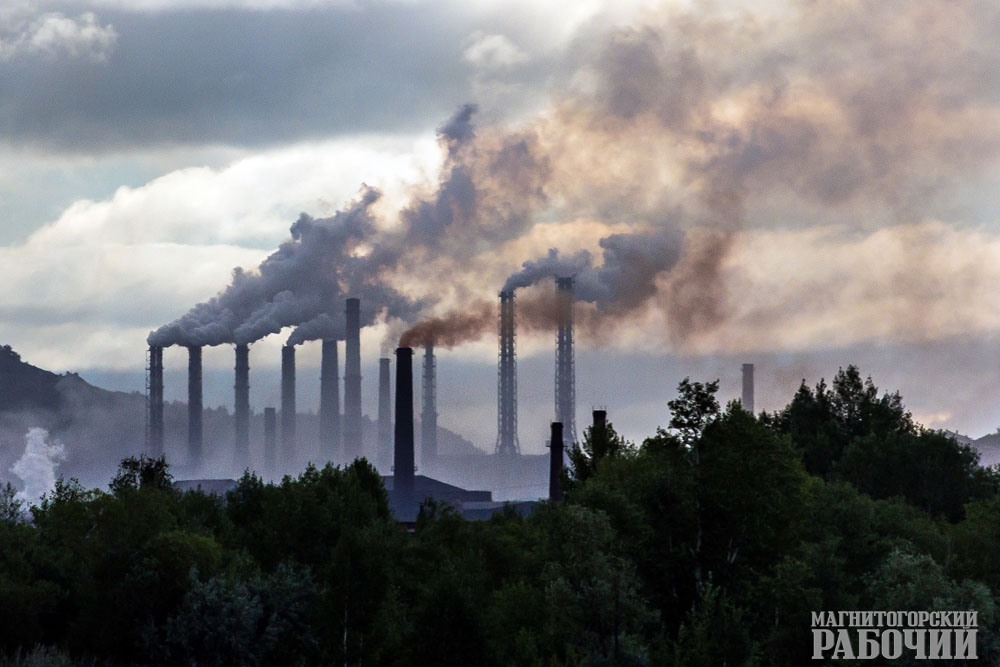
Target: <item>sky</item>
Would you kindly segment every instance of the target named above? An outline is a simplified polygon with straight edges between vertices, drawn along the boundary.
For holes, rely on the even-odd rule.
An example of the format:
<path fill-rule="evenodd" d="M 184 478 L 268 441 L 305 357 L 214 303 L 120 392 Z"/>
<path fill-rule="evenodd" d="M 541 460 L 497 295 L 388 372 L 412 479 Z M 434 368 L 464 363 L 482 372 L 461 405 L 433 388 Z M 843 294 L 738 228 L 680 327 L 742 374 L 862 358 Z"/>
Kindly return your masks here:
<path fill-rule="evenodd" d="M 552 412 L 554 336 L 549 306 L 555 272 L 577 274 L 577 411 L 582 426 L 591 407 L 607 407 L 614 426 L 637 442 L 670 419 L 666 406 L 681 378 L 721 379 L 720 399 L 738 398 L 740 363 L 756 363 L 758 410 L 784 407 L 804 378 L 811 385 L 853 362 L 883 390 L 899 390 L 918 422 L 980 436 L 1000 427 L 1000 308 L 995 297 L 1000 276 L 1000 7 L 985 1 L 769 0 L 765 2 L 423 2 L 419 0 L 104 0 L 59 2 L 6 0 L 0 8 L 0 340 L 43 369 L 75 372 L 105 388 L 141 392 L 147 336 L 158 331 L 167 339 L 167 399 L 185 398 L 183 341 L 220 343 L 206 350 L 206 405 L 232 405 L 232 342 L 252 339 L 253 409 L 275 404 L 280 347 L 301 323 L 300 337 L 338 324 L 343 296 L 362 294 L 368 308 L 363 340 L 364 406 L 374 415 L 376 364 L 408 328 L 431 321 L 438 331 L 440 423 L 491 451 L 496 440 L 496 295 L 507 283 L 518 286 L 521 447 L 540 454 Z M 318 402 L 318 342 L 303 342 L 299 356 L 299 405 L 313 410 Z"/>

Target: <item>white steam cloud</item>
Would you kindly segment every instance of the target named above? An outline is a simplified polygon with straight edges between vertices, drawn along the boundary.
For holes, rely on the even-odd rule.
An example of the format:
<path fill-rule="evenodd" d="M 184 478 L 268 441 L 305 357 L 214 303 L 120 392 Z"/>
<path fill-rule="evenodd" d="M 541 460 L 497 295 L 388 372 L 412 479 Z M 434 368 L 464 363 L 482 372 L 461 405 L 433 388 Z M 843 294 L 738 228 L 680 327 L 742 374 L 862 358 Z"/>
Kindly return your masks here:
<path fill-rule="evenodd" d="M 31 427 L 25 436 L 25 451 L 21 458 L 12 466 L 11 471 L 21 479 L 25 488 L 17 494 L 17 498 L 28 503 L 37 503 L 45 493 L 49 493 L 54 489 L 56 480 L 56 469 L 60 461 L 64 460 L 66 456 L 63 444 L 59 441 L 49 442 L 49 433 L 45 428 Z"/>

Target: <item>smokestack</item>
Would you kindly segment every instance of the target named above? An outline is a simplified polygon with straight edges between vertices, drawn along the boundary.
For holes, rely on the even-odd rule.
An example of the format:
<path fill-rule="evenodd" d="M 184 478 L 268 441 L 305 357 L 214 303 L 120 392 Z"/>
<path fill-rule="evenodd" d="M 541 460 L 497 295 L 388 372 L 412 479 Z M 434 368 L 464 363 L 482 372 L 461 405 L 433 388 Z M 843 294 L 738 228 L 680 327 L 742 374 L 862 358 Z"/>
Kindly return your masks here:
<path fill-rule="evenodd" d="M 189 459 L 192 465 L 199 465 L 202 456 L 203 434 L 202 422 L 203 412 L 202 371 L 202 348 L 198 346 L 189 346 L 188 385 L 188 391 Z"/>
<path fill-rule="evenodd" d="M 498 434 L 495 452 L 499 455 L 519 455 L 519 445 L 517 431 L 517 387 L 515 341 L 516 329 L 514 291 L 505 291 L 500 293 L 499 338 L 498 382 Z"/>
<path fill-rule="evenodd" d="M 754 364 L 745 362 L 742 366 L 742 408 L 751 414 L 754 414 Z"/>
<path fill-rule="evenodd" d="M 603 431 L 606 427 L 606 410 L 601 409 L 597 409 L 592 411 L 593 425 L 593 430 L 595 431 L 599 430 Z"/>
<path fill-rule="evenodd" d="M 249 344 L 238 344 L 235 348 L 234 418 L 235 434 L 235 445 L 234 456 L 237 468 L 250 465 L 249 442 L 249 421 L 250 417 L 249 394 Z"/>
<path fill-rule="evenodd" d="M 295 346 L 285 345 L 282 349 L 281 378 L 281 417 L 282 457 L 285 462 L 294 464 L 295 451 L 296 411 L 295 380 Z"/>
<path fill-rule="evenodd" d="M 340 420 L 339 376 L 338 361 L 338 345 L 336 340 L 322 340 L 322 352 L 320 386 L 320 439 L 324 452 L 329 459 L 339 450 L 341 429 Z"/>
<path fill-rule="evenodd" d="M 437 452 L 437 421 L 436 398 L 436 363 L 432 344 L 427 344 L 425 350 L 423 369 L 422 402 L 422 413 L 421 417 L 422 423 L 421 441 L 422 445 L 422 462 L 425 466 L 436 458 Z"/>
<path fill-rule="evenodd" d="M 391 391 L 390 358 L 379 358 L 378 427 L 378 440 L 377 463 L 379 468 L 383 470 L 389 469 L 392 463 L 393 453 L 393 430 L 391 412 Z"/>
<path fill-rule="evenodd" d="M 575 372 L 573 326 L 574 279 L 570 277 L 556 278 L 557 288 L 557 322 L 558 320 L 555 378 L 555 393 L 556 421 L 561 422 L 564 428 L 564 435 L 570 443 L 578 442 L 575 424 Z"/>
<path fill-rule="evenodd" d="M 361 377 L 360 366 L 360 299 L 349 297 L 346 301 L 345 379 L 344 418 L 344 444 L 346 461 L 350 462 L 362 455 Z"/>
<path fill-rule="evenodd" d="M 414 418 L 413 395 L 412 348 L 402 347 L 396 349 L 396 389 L 394 455 L 394 496 L 405 502 L 412 502 L 414 487 Z"/>
<path fill-rule="evenodd" d="M 277 429 L 276 408 L 267 406 L 264 410 L 264 464 L 267 474 L 272 476 L 276 475 L 276 451 Z"/>
<path fill-rule="evenodd" d="M 149 350 L 150 364 L 149 362 L 148 415 L 148 450 L 151 457 L 160 457 L 164 452 L 164 421 L 163 368 L 163 348 L 159 346 L 150 346 Z"/>
<path fill-rule="evenodd" d="M 549 491 L 549 499 L 554 502 L 562 500 L 562 494 L 560 481 L 560 477 L 563 465 L 563 425 L 559 422 L 552 422 L 551 426 L 550 449 L 550 468 Z"/>

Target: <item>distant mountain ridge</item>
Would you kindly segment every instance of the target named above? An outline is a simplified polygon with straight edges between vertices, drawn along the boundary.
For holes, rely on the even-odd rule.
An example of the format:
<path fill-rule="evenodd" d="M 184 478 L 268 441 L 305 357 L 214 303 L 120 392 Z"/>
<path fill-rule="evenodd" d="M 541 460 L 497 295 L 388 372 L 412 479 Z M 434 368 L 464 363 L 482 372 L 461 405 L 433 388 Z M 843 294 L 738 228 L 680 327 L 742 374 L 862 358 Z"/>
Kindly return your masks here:
<path fill-rule="evenodd" d="M 66 446 L 67 458 L 57 470 L 68 477 L 77 477 L 86 484 L 104 486 L 123 457 L 140 453 L 145 450 L 146 402 L 144 394 L 106 390 L 90 384 L 76 373 L 55 373 L 27 363 L 7 344 L 0 347 L 0 483 L 9 478 L 10 467 L 24 452 L 24 436 L 30 427 L 43 427 Z M 172 401 L 165 405 L 166 442 L 165 453 L 178 478 L 203 474 L 238 477 L 246 466 L 262 468 L 263 415 L 257 410 L 251 417 L 251 459 L 250 463 L 233 461 L 233 416 L 227 407 L 206 407 L 203 417 L 205 450 L 203 467 L 191 468 L 188 461 L 186 402 Z M 318 448 L 318 416 L 310 413 L 298 413 L 299 457 L 287 461 L 278 474 L 299 472 L 308 460 L 324 460 Z M 445 459 L 485 457 L 485 453 L 459 434 L 438 426 L 438 453 Z M 362 419 L 364 450 L 370 461 L 377 460 L 377 424 L 366 415 Z"/>
<path fill-rule="evenodd" d="M 107 404 L 123 400 L 145 400 L 137 391 L 131 394 L 103 389 L 90 384 L 74 373 L 57 374 L 25 362 L 9 345 L 1 345 L 0 350 L 0 413 L 4 413 L 28 410 L 59 414 L 72 407 L 81 398 Z"/>
<path fill-rule="evenodd" d="M 1000 464 L 1000 429 L 998 431 L 973 440 L 972 445 L 980 454 L 980 465 L 985 467 Z"/>

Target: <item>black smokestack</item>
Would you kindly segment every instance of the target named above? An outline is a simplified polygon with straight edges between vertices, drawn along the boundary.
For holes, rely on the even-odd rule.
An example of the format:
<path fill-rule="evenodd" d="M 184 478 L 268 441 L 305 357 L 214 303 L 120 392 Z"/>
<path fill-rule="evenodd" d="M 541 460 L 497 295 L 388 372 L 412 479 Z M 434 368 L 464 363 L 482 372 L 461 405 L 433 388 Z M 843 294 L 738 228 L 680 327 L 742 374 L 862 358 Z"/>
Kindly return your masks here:
<path fill-rule="evenodd" d="M 276 475 L 276 453 L 277 427 L 276 408 L 267 406 L 264 410 L 264 464 L 267 474 L 272 476 Z"/>
<path fill-rule="evenodd" d="M 346 301 L 345 352 L 345 375 L 344 420 L 344 444 L 346 461 L 352 461 L 362 455 L 361 375 L 360 366 L 360 299 L 349 297 Z"/>
<path fill-rule="evenodd" d="M 379 358 L 378 427 L 378 439 L 377 464 L 380 469 L 385 470 L 391 468 L 393 455 L 393 431 L 391 411 L 391 393 L 390 358 Z"/>
<path fill-rule="evenodd" d="M 325 454 L 329 459 L 339 450 L 341 429 L 340 419 L 339 372 L 337 340 L 322 340 L 322 351 L 320 387 L 320 439 Z"/>
<path fill-rule="evenodd" d="M 552 501 L 558 501 L 562 500 L 562 494 L 560 481 L 560 477 L 563 465 L 563 425 L 559 422 L 551 422 L 549 498 Z"/>
<path fill-rule="evenodd" d="M 250 417 L 249 394 L 249 344 L 238 344 L 235 348 L 234 418 L 235 434 L 235 448 L 234 455 L 237 468 L 248 466 L 250 462 L 249 447 L 249 423 Z"/>
<path fill-rule="evenodd" d="M 295 382 L 295 347 L 290 345 L 285 345 L 282 349 L 281 380 L 281 431 L 283 451 L 282 456 L 286 463 L 293 464 L 295 455 L 296 409 Z"/>
<path fill-rule="evenodd" d="M 519 444 L 517 432 L 517 385 L 515 343 L 516 329 L 514 291 L 505 291 L 500 293 L 499 337 L 498 380 L 498 435 L 495 453 L 502 455 L 515 455 L 519 453 Z"/>
<path fill-rule="evenodd" d="M 203 412 L 202 371 L 202 348 L 198 346 L 189 346 L 188 389 L 189 460 L 193 466 L 199 465 L 202 457 L 203 435 L 202 418 Z"/>
<path fill-rule="evenodd" d="M 592 411 L 593 425 L 593 430 L 596 432 L 603 432 L 606 427 L 606 410 L 598 409 Z"/>
<path fill-rule="evenodd" d="M 437 421 L 436 398 L 436 363 L 433 344 L 426 344 L 423 368 L 422 405 L 421 424 L 422 463 L 425 466 L 437 457 Z"/>
<path fill-rule="evenodd" d="M 754 364 L 750 363 L 746 363 L 742 365 L 742 408 L 751 414 L 754 414 Z"/>
<path fill-rule="evenodd" d="M 148 421 L 149 426 L 148 439 L 148 447 L 149 453 L 153 458 L 163 455 L 164 433 L 163 356 L 163 348 L 159 346 L 150 346 L 149 351 L 150 358 L 149 371 L 148 408 L 149 412 Z"/>
<path fill-rule="evenodd" d="M 394 494 L 399 500 L 412 501 L 414 488 L 414 416 L 413 395 L 412 348 L 401 347 L 396 349 L 396 392 L 394 454 Z"/>

